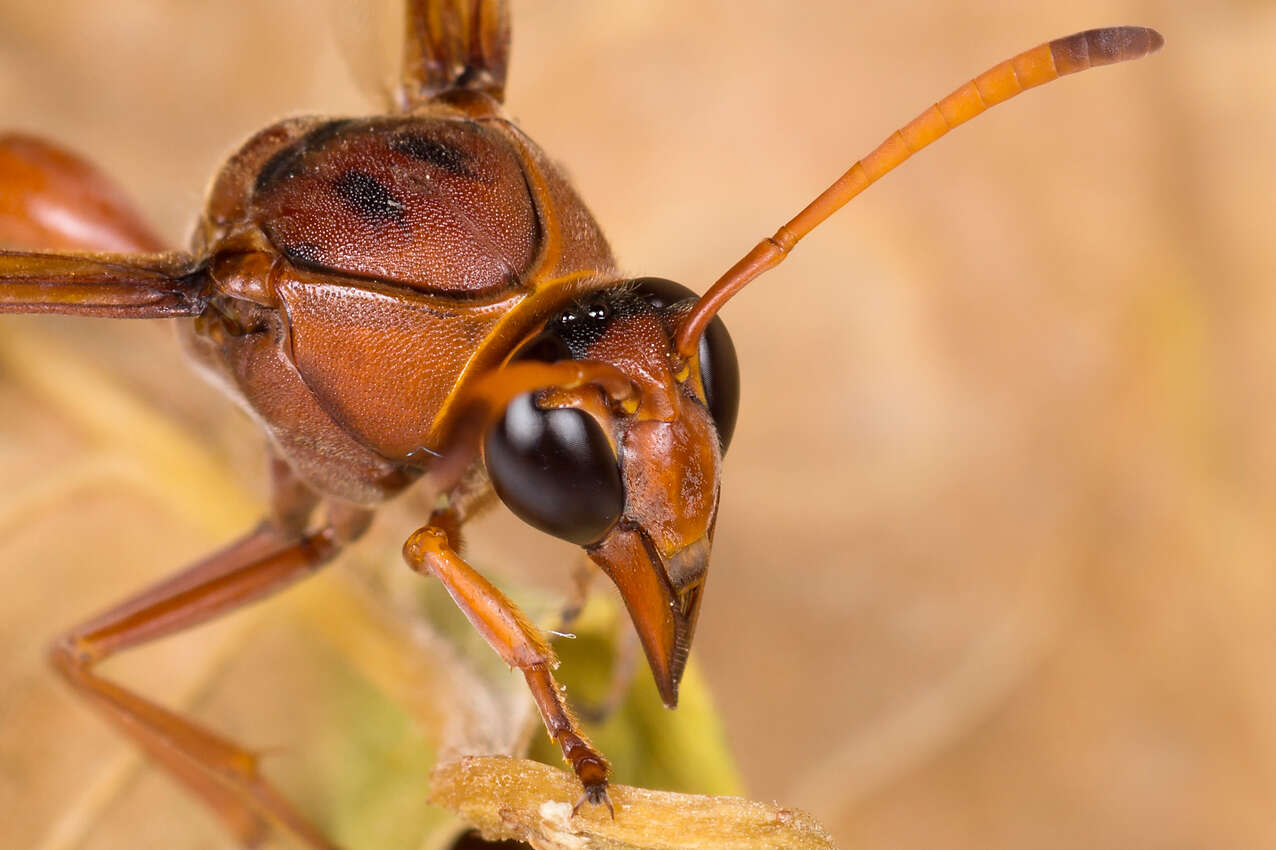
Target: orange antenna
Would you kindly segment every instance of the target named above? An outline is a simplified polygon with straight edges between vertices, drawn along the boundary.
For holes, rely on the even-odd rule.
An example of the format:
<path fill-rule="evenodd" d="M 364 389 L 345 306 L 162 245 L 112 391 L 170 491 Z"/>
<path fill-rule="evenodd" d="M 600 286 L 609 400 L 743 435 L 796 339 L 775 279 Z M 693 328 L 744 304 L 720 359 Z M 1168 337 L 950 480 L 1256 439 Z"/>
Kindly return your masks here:
<path fill-rule="evenodd" d="M 1117 27 L 1091 30 L 1048 42 L 1012 57 L 971 80 L 935 104 L 893 134 L 862 159 L 770 238 L 764 239 L 711 286 L 683 319 L 676 337 L 677 354 L 686 359 L 695 352 L 704 329 L 724 304 L 752 280 L 782 262 L 795 245 L 806 235 L 871 184 L 952 129 L 1020 92 L 1088 68 L 1140 58 L 1162 47 L 1164 38 L 1155 30 L 1139 27 Z"/>

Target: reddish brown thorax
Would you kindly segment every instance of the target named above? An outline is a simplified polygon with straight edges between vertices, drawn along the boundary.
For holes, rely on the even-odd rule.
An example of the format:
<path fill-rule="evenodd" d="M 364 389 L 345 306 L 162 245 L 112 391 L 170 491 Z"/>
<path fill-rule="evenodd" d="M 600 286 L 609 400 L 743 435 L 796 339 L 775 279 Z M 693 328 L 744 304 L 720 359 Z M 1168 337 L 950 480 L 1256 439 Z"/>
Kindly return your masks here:
<path fill-rule="evenodd" d="M 372 505 L 392 496 L 422 473 L 441 444 L 448 408 L 473 378 L 494 367 L 554 306 L 599 278 L 616 277 L 609 247 L 582 202 L 542 152 L 499 115 L 499 107 L 477 93 L 462 108 L 442 102 L 409 116 L 359 119 L 289 119 L 256 134 L 229 160 L 214 184 L 195 247 L 210 254 L 211 309 L 186 336 L 197 363 L 261 422 L 284 459 L 316 489 L 354 503 Z"/>
<path fill-rule="evenodd" d="M 256 177 L 250 214 L 270 239 L 294 264 L 404 284 L 423 292 L 463 294 L 472 298 L 497 293 L 521 282 L 534 257 L 540 236 L 535 207 L 527 189 L 518 153 L 496 129 L 475 122 L 426 117 L 339 120 L 322 125 L 268 160 Z"/>

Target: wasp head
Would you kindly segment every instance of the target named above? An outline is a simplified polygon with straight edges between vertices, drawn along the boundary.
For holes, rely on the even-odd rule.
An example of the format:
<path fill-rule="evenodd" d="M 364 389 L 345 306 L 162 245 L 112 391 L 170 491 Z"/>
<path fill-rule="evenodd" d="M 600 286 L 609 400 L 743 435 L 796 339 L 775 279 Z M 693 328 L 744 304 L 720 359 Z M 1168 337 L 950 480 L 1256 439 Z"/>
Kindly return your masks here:
<path fill-rule="evenodd" d="M 586 295 L 555 315 L 513 353 L 511 360 L 588 360 L 610 364 L 630 379 L 634 393 L 618 402 L 592 386 L 527 393 L 512 400 L 484 440 L 484 461 L 498 495 L 521 518 L 546 532 L 578 544 L 616 584 L 640 638 L 664 703 L 675 706 L 702 598 L 718 504 L 722 458 L 734 428 L 738 401 L 738 368 L 733 345 L 719 318 L 712 322 L 691 358 L 679 357 L 673 345 L 680 319 L 696 300 L 693 292 L 671 281 L 645 277 Z"/>

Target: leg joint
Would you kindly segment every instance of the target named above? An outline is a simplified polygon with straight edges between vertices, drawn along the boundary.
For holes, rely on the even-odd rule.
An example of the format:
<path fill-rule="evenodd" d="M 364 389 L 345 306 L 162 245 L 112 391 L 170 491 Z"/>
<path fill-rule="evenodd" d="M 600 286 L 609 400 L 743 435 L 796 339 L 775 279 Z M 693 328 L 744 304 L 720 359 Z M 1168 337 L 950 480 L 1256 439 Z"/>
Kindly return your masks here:
<path fill-rule="evenodd" d="M 81 639 L 74 635 L 64 635 L 51 643 L 47 649 L 47 659 L 51 666 L 65 677 L 70 678 L 89 669 L 97 659 L 95 655 L 91 650 Z"/>

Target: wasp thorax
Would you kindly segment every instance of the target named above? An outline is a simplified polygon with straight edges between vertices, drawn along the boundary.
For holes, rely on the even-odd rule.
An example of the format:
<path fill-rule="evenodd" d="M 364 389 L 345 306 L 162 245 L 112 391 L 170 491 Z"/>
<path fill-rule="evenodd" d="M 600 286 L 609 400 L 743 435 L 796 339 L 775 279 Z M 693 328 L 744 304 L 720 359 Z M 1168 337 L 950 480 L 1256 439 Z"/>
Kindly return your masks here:
<path fill-rule="evenodd" d="M 517 283 L 535 256 L 541 233 L 518 154 L 505 136 L 478 123 L 421 117 L 334 120 L 322 123 L 277 153 L 260 170 L 253 189 L 251 214 L 275 246 L 298 266 L 387 280 L 438 293 L 492 294 Z"/>

